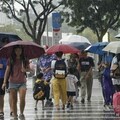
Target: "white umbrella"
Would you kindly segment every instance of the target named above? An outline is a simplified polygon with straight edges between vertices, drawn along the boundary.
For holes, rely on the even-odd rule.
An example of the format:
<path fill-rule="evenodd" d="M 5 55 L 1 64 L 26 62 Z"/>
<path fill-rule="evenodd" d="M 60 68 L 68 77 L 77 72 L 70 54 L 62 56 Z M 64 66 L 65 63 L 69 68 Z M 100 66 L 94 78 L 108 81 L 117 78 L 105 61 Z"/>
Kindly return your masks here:
<path fill-rule="evenodd" d="M 104 51 L 106 51 L 117 54 L 118 53 L 120 53 L 120 41 L 113 41 L 115 42 L 110 42 L 107 46 L 102 49 Z"/>
<path fill-rule="evenodd" d="M 69 44 L 73 42 L 81 42 L 86 43 L 84 42 L 91 44 L 89 40 L 86 38 L 82 36 L 78 35 L 69 35 L 65 37 L 60 40 L 59 43 L 64 44 Z"/>
<path fill-rule="evenodd" d="M 119 34 L 114 37 L 116 38 L 120 38 L 120 34 Z"/>

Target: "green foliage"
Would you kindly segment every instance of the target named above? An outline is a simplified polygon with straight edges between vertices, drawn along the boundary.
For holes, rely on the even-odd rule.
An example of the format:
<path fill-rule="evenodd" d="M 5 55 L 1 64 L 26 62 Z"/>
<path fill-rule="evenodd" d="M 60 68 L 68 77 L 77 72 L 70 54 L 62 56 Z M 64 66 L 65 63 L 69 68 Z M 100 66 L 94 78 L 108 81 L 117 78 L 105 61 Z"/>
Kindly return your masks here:
<path fill-rule="evenodd" d="M 19 22 L 22 26 L 23 27 L 26 34 L 35 42 L 39 44 L 41 43 L 41 39 L 42 35 L 45 30 L 47 22 L 48 15 L 58 8 L 61 4 L 62 0 L 59 2 L 57 2 L 53 0 L 22 0 L 2 0 L 4 1 L 0 1 L 0 7 L 2 8 L 2 12 L 6 13 L 8 18 L 13 18 Z M 20 10 L 17 9 L 15 5 L 16 2 L 17 4 L 21 5 L 21 6 Z"/>
<path fill-rule="evenodd" d="M 9 25 L 5 25 L 7 26 L 0 27 L 0 32 L 14 33 L 18 35 L 18 36 L 24 40 L 31 40 L 31 38 L 25 33 L 24 29 L 19 27 L 20 26 L 16 26 L 11 24 Z"/>
<path fill-rule="evenodd" d="M 95 33 L 97 37 L 99 42 L 103 40 L 102 39 L 105 34 L 108 30 L 108 29 L 112 29 L 117 30 L 117 29 L 120 25 L 120 0 L 67 0 L 63 2 L 65 3 L 64 4 L 66 9 L 65 9 L 64 8 L 61 12 L 63 16 L 63 18 L 68 24 L 69 25 L 73 27 L 76 27 L 76 31 L 79 33 L 83 32 L 86 28 L 90 28 L 93 32 L 94 33 Z M 65 10 L 68 9 L 70 9 L 67 11 Z"/>

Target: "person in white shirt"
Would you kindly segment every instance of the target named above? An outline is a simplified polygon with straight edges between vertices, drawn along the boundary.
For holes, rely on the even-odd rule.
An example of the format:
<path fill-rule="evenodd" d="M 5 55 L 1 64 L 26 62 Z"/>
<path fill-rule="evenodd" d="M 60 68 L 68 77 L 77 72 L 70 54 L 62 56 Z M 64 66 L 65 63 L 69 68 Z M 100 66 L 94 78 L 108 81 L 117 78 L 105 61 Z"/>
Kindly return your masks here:
<path fill-rule="evenodd" d="M 69 108 L 73 109 L 73 97 L 76 96 L 76 92 L 75 83 L 76 85 L 78 81 L 77 77 L 72 73 L 74 73 L 74 69 L 72 68 L 68 68 L 68 73 L 66 78 L 67 84 L 67 95 L 68 99 L 67 108 Z"/>

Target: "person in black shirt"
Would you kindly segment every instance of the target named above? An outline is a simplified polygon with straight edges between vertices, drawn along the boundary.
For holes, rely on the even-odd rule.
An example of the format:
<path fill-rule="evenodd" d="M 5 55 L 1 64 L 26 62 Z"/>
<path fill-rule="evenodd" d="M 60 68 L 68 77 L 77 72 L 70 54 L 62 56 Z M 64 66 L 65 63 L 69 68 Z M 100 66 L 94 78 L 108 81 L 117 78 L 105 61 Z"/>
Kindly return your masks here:
<path fill-rule="evenodd" d="M 94 66 L 93 58 L 89 56 L 87 56 L 87 52 L 85 51 L 81 51 L 81 56 L 79 61 L 80 65 L 80 74 L 81 88 L 81 103 L 83 103 L 84 105 L 86 93 L 87 91 L 87 99 L 89 103 L 91 100 L 92 89 L 93 81 L 93 74 L 92 69 Z"/>

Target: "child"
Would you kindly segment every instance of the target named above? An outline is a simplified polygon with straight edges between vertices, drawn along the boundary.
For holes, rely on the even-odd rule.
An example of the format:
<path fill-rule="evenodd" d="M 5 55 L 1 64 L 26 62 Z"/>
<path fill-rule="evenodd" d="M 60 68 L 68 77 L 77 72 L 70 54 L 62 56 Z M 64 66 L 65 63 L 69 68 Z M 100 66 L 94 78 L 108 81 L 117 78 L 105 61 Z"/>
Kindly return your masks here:
<path fill-rule="evenodd" d="M 36 101 L 35 108 L 36 111 L 37 109 L 37 105 L 39 100 L 43 101 L 42 102 L 42 109 L 44 109 L 44 105 L 45 95 L 45 91 L 47 83 L 47 81 L 46 83 L 44 79 L 43 78 L 43 73 L 39 73 L 37 76 L 37 80 L 35 81 L 34 90 L 33 89 L 34 93 L 33 91 L 33 96 Z"/>
<path fill-rule="evenodd" d="M 73 97 L 76 96 L 76 91 L 75 84 L 77 84 L 78 80 L 76 76 L 74 74 L 73 76 L 74 70 L 71 68 L 68 69 L 68 74 L 66 78 L 67 82 L 67 93 L 68 99 L 67 108 L 69 108 L 73 109 Z"/>

